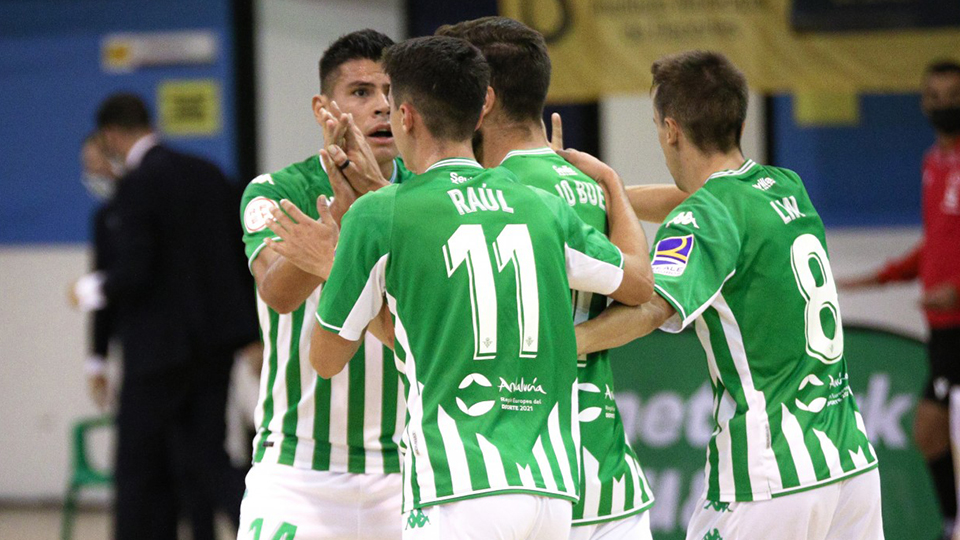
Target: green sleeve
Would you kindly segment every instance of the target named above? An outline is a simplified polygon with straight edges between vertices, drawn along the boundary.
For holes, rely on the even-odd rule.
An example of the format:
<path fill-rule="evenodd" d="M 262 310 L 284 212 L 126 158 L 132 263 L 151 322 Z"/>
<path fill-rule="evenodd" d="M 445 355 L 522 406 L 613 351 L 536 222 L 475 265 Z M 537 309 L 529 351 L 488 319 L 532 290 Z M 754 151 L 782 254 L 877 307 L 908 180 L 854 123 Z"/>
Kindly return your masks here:
<path fill-rule="evenodd" d="M 733 218 L 724 205 L 711 194 L 702 190 L 674 209 L 659 228 L 651 254 L 656 292 L 674 307 L 677 313 L 660 328 L 668 332 L 679 332 L 697 318 L 716 298 L 725 282 L 734 274 L 740 251 L 740 238 Z"/>
<path fill-rule="evenodd" d="M 256 178 L 246 187 L 241 200 L 241 224 L 243 231 L 243 240 L 249 267 L 258 255 L 263 247 L 265 238 L 276 238 L 274 234 L 267 226 L 271 217 L 270 210 L 279 207 L 279 201 L 290 196 L 275 184 L 273 178 L 267 173 Z"/>
<path fill-rule="evenodd" d="M 623 255 L 619 248 L 610 241 L 605 234 L 582 221 L 575 211 L 563 200 L 556 196 L 540 189 L 533 188 L 552 211 L 559 223 L 564 236 L 566 268 L 569 284 L 571 289 L 609 295 L 619 287 L 623 278 Z"/>
<path fill-rule="evenodd" d="M 390 253 L 393 207 L 393 189 L 385 188 L 357 200 L 344 216 L 333 266 L 329 278 L 322 288 L 316 317 L 320 325 L 350 341 L 359 340 L 368 324 L 381 311 L 385 290 L 386 266 Z"/>

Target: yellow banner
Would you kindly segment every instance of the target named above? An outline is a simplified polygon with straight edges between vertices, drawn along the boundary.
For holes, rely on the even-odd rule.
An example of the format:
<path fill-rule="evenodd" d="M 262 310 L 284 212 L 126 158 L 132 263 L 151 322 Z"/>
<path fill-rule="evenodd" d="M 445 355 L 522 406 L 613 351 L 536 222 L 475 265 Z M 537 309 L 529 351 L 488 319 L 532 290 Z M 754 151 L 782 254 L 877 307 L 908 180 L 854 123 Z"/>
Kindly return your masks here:
<path fill-rule="evenodd" d="M 847 93 L 917 91 L 925 66 L 933 60 L 960 56 L 960 29 L 940 29 L 827 33 L 794 31 L 790 24 L 790 0 L 499 0 L 500 14 L 522 21 L 546 35 L 553 64 L 553 78 L 549 98 L 555 102 L 593 101 L 605 94 L 647 92 L 651 85 L 650 65 L 659 57 L 684 50 L 705 49 L 721 51 L 746 73 L 751 89 L 762 92 L 826 91 Z"/>

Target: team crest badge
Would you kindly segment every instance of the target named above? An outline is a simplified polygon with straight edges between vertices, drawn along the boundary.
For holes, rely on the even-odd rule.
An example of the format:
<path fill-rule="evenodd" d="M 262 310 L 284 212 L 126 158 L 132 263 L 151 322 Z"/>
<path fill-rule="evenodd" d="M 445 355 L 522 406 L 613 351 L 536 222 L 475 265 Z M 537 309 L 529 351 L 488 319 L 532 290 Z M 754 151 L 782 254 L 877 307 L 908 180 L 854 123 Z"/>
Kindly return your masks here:
<path fill-rule="evenodd" d="M 665 238 L 659 241 L 656 246 L 652 262 L 652 267 L 653 273 L 662 275 L 675 277 L 683 274 L 687 265 L 694 243 L 694 235 L 685 235 L 687 236 Z"/>

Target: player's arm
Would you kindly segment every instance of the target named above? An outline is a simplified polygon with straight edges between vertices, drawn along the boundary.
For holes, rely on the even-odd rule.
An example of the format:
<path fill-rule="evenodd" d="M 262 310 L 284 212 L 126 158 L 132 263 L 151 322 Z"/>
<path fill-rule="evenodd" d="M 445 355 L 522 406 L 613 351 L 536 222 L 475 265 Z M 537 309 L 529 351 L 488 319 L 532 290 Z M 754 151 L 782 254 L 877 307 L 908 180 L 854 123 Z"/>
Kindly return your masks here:
<path fill-rule="evenodd" d="M 392 198 L 385 203 L 373 194 L 357 201 L 345 215 L 337 252 L 328 281 L 321 294 L 316 316 L 318 323 L 311 336 L 310 363 L 321 377 L 330 378 L 340 372 L 358 350 L 362 339 L 369 326 L 371 330 L 383 329 L 381 321 L 371 325 L 372 320 L 383 318 L 385 286 L 385 271 L 389 255 L 389 237 L 392 219 Z M 386 343 L 392 343 L 392 337 L 375 330 L 374 335 Z"/>
<path fill-rule="evenodd" d="M 615 303 L 608 307 L 599 316 L 575 326 L 578 354 L 581 355 L 606 350 L 624 345 L 635 339 L 648 335 L 676 314 L 676 310 L 658 294 L 654 294 L 651 300 L 639 306 L 631 306 Z"/>
<path fill-rule="evenodd" d="M 305 272 L 284 257 L 275 252 L 264 249 L 258 255 L 251 264 L 251 271 L 256 282 L 258 291 L 260 296 L 266 304 L 279 313 L 289 313 L 297 309 L 323 281 L 321 277 Z"/>
<path fill-rule="evenodd" d="M 648 244 L 643 230 L 630 204 L 621 179 L 614 170 L 594 157 L 575 150 L 564 150 L 559 153 L 576 167 L 596 180 L 605 189 L 607 201 L 608 235 L 611 242 L 618 247 L 623 254 L 623 278 L 618 288 L 608 295 L 621 303 L 629 305 L 638 305 L 650 299 L 653 293 L 654 280 L 647 252 Z"/>
<path fill-rule="evenodd" d="M 629 186 L 625 188 L 630 205 L 640 220 L 655 223 L 662 223 L 670 213 L 687 198 L 688 194 L 673 185 L 659 184 Z"/>
<path fill-rule="evenodd" d="M 837 279 L 837 284 L 840 289 L 851 290 L 877 286 L 893 282 L 909 281 L 918 278 L 920 262 L 923 250 L 923 242 L 921 242 L 905 255 L 889 262 L 880 270 L 867 274 Z"/>

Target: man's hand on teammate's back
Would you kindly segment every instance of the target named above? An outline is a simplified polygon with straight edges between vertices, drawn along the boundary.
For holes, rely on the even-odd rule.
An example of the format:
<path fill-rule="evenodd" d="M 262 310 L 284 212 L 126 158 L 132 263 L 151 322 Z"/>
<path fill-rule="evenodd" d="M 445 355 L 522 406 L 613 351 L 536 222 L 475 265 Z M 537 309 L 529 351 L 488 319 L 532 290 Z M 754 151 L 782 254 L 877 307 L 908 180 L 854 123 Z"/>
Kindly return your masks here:
<path fill-rule="evenodd" d="M 317 206 L 320 218 L 314 221 L 286 199 L 280 202 L 281 208 L 272 208 L 273 221 L 267 226 L 283 241 L 264 240 L 267 247 L 285 258 L 307 273 L 326 279 L 329 275 L 333 262 L 335 248 L 339 237 L 339 227 L 334 221 L 326 196 L 322 196 L 318 199 Z"/>

